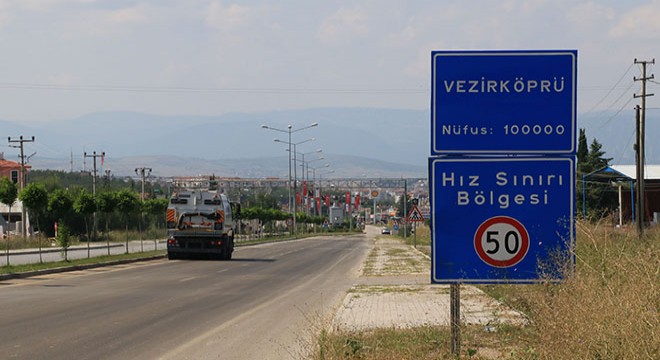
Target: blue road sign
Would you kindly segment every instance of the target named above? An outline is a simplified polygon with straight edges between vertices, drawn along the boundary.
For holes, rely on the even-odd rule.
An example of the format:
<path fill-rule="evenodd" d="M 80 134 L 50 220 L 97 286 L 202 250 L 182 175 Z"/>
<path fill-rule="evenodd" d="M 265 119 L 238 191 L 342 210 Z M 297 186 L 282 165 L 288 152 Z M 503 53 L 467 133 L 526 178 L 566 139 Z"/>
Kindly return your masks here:
<path fill-rule="evenodd" d="M 574 204 L 575 164 L 573 156 L 561 157 L 471 158 L 442 157 L 429 159 L 429 172 L 431 188 L 432 283 L 526 283 L 546 279 L 559 280 L 561 276 L 560 267 L 573 260 L 569 251 L 574 245 Z"/>
<path fill-rule="evenodd" d="M 571 154 L 576 152 L 576 114 L 577 50 L 560 51 L 432 51 L 431 155 L 456 154 Z"/>

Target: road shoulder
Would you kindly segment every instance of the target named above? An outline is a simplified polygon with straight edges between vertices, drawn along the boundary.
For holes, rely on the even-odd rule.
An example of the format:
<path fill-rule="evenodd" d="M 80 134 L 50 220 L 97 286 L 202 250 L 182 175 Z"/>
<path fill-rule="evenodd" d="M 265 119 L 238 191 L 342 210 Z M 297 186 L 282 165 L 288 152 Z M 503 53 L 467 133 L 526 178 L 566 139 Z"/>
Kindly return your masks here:
<path fill-rule="evenodd" d="M 427 256 L 393 237 L 379 235 L 376 227 L 368 227 L 367 234 L 372 245 L 369 255 L 360 270 L 361 275 L 347 293 L 332 322 L 332 331 L 361 331 L 378 328 L 408 328 L 428 325 L 449 326 L 450 316 L 449 285 L 430 285 L 430 260 Z M 513 325 L 521 325 L 525 323 L 524 316 L 492 298 L 474 286 L 464 284 L 461 288 L 461 319 L 464 324 L 477 324 L 488 326 L 505 323 Z"/>

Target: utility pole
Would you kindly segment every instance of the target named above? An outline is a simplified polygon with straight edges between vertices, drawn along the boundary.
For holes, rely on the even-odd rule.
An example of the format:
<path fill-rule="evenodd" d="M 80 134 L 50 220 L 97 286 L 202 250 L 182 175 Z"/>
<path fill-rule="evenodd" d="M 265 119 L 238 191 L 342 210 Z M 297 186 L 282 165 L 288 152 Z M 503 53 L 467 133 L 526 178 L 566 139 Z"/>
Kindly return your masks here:
<path fill-rule="evenodd" d="M 152 168 L 142 167 L 141 168 L 137 168 L 135 169 L 135 173 L 140 176 L 141 176 L 141 201 L 144 201 L 145 195 L 145 181 L 146 177 L 148 177 L 152 171 Z"/>
<path fill-rule="evenodd" d="M 645 192 L 644 167 L 645 163 L 645 123 L 646 101 L 646 97 L 655 95 L 646 93 L 646 81 L 654 79 L 654 75 L 647 76 L 647 65 L 651 64 L 655 64 L 655 59 L 648 61 L 639 61 L 634 58 L 634 64 L 642 64 L 642 76 L 639 78 L 634 77 L 634 81 L 642 81 L 641 95 L 633 94 L 634 98 L 641 98 L 641 111 L 638 117 L 637 132 L 637 173 L 637 183 L 638 203 L 637 222 L 638 234 L 641 238 L 643 234 L 645 217 L 645 200 L 644 202 Z"/>
<path fill-rule="evenodd" d="M 93 197 L 96 201 L 96 187 L 97 169 L 96 160 L 99 156 L 102 160 L 105 156 L 105 151 L 98 154 L 94 151 L 90 156 L 84 151 L 84 160 L 88 157 L 93 158 L 93 181 L 92 185 Z M 97 220 L 96 211 L 94 211 L 93 216 L 93 234 L 94 232 L 93 238 L 96 239 L 97 229 Z"/>
<path fill-rule="evenodd" d="M 407 183 L 407 179 L 403 179 L 404 183 L 403 210 L 403 216 L 402 216 L 404 220 L 403 222 L 404 230 L 403 235 L 404 233 L 404 239 L 407 238 L 407 227 L 408 219 L 407 200 L 408 196 Z M 416 245 L 415 243 L 415 247 L 416 249 Z"/>
<path fill-rule="evenodd" d="M 23 190 L 26 180 L 25 166 L 25 162 L 26 158 L 24 154 L 24 142 L 34 142 L 35 138 L 33 135 L 30 139 L 24 139 L 22 135 L 21 135 L 18 140 L 12 140 L 12 138 L 8 137 L 9 146 L 15 148 L 20 148 L 20 160 L 21 158 L 20 174 L 19 189 Z M 22 217 L 21 218 L 22 226 L 21 230 L 23 239 L 25 239 L 27 234 L 26 215 L 26 210 L 24 205 L 22 205 L 21 208 Z M 11 143 L 19 143 L 19 145 L 11 145 Z"/>

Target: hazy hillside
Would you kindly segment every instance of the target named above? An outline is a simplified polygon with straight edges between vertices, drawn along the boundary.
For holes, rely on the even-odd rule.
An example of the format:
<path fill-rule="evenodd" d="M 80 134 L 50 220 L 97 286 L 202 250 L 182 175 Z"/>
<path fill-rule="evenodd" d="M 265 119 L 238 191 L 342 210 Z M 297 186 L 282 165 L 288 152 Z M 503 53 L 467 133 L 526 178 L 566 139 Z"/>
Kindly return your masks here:
<path fill-rule="evenodd" d="M 578 121 L 579 127 L 586 129 L 586 133 L 589 143 L 595 138 L 603 144 L 603 148 L 606 152 L 606 157 L 613 158 L 612 164 L 635 164 L 635 155 L 633 149 L 633 145 L 635 142 L 635 111 L 631 109 L 619 113 L 611 112 L 596 112 L 579 116 Z M 646 164 L 660 164 L 660 112 L 653 109 L 648 109 L 646 117 Z"/>
<path fill-rule="evenodd" d="M 83 170 L 83 152 L 106 151 L 104 166 L 118 175 L 131 175 L 136 166 L 148 166 L 154 168 L 154 173 L 165 176 L 204 173 L 232 176 L 286 176 L 288 172 L 286 144 L 273 142 L 276 137 L 286 142 L 288 134 L 261 128 L 262 123 L 282 130 L 291 124 L 295 130 L 317 121 L 319 126 L 293 133 L 292 142 L 300 142 L 313 137 L 315 141 L 297 146 L 298 153 L 308 153 L 322 147 L 326 160 L 313 163 L 317 167 L 327 162 L 332 164 L 333 176 L 425 176 L 427 159 L 430 151 L 430 118 L 427 110 L 351 108 L 319 108 L 301 110 L 247 113 L 234 113 L 211 117 L 189 116 L 165 116 L 128 112 L 93 113 L 79 118 L 37 123 L 20 124 L 9 121 L 0 121 L 0 127 L 6 136 L 36 136 L 36 142 L 26 145 L 26 156 L 36 152 L 30 163 L 36 168 L 70 169 Z M 626 110 L 619 113 L 592 113 L 578 116 L 578 126 L 585 129 L 590 143 L 595 138 L 604 145 L 607 157 L 612 157 L 614 164 L 634 164 L 632 148 L 634 137 L 634 112 Z M 656 138 L 660 131 L 660 112 L 649 111 L 647 115 L 647 163 L 660 163 L 660 150 Z M 18 149 L 5 147 L 6 159 L 17 160 Z M 92 160 L 88 159 L 87 169 L 91 167 Z"/>

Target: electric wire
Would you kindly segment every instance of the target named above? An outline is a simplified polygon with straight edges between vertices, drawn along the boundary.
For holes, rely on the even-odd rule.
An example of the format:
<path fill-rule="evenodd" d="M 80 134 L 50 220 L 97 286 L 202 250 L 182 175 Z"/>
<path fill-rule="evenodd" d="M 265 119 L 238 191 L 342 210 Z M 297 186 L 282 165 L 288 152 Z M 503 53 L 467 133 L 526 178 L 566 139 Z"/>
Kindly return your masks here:
<path fill-rule="evenodd" d="M 616 82 L 602 98 L 586 112 L 583 116 L 588 116 L 596 108 L 611 94 L 614 89 L 616 89 L 619 84 L 630 71 L 634 65 L 632 62 L 629 66 Z"/>
<path fill-rule="evenodd" d="M 79 86 L 68 86 L 38 83 L 0 83 L 0 89 L 44 90 L 66 91 L 111 92 L 130 92 L 153 93 L 256 93 L 279 94 L 359 94 L 363 93 L 368 94 L 424 94 L 430 91 L 426 88 L 357 88 L 353 89 L 331 88 L 280 88 L 276 87 L 270 88 L 242 88 L 238 87 L 216 88 L 186 87 L 165 87 L 143 86 L 115 86 L 101 85 Z"/>
<path fill-rule="evenodd" d="M 620 114 L 623 109 L 627 107 L 634 98 L 632 97 L 630 97 L 628 101 L 622 106 L 611 116 L 602 124 L 596 129 L 599 130 L 600 130 L 607 125 L 615 118 Z"/>

